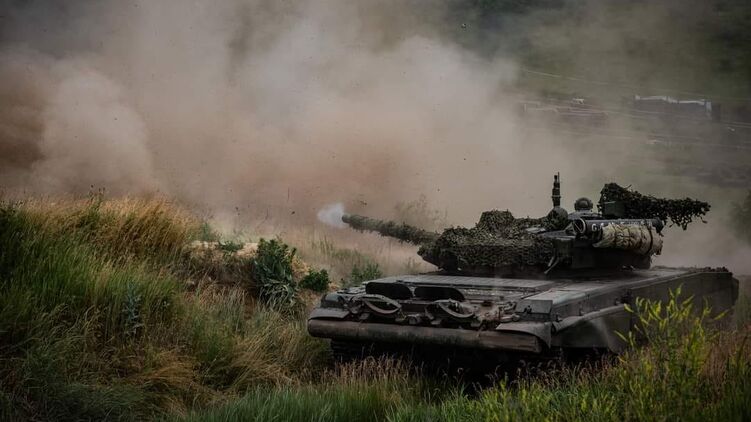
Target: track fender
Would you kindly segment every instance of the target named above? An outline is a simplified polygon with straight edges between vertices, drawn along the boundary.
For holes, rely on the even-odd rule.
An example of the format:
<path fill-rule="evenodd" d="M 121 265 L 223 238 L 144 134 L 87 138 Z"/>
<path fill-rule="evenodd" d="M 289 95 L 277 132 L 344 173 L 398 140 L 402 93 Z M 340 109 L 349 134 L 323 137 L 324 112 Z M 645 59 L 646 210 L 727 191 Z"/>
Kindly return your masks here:
<path fill-rule="evenodd" d="M 551 330 L 552 326 L 551 322 L 537 322 L 522 321 L 518 322 L 501 323 L 494 329 L 499 332 L 531 334 L 541 340 L 547 347 L 551 347 Z"/>
<path fill-rule="evenodd" d="M 631 322 L 631 314 L 625 308 L 623 304 L 619 304 L 582 315 L 568 317 L 559 322 L 553 322 L 552 327 L 552 345 L 565 348 L 607 349 L 613 352 L 621 352 L 626 346 L 625 342 L 619 337 L 617 333 L 625 335 L 630 330 Z"/>

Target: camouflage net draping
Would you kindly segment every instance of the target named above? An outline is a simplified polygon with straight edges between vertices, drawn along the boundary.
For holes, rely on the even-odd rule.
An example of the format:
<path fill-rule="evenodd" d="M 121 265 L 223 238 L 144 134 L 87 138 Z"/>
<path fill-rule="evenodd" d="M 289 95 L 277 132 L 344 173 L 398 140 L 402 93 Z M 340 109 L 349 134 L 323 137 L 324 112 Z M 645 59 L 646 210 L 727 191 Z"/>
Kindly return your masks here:
<path fill-rule="evenodd" d="M 642 194 L 622 187 L 615 183 L 607 183 L 601 191 L 600 202 L 620 201 L 624 204 L 625 214 L 622 218 L 658 218 L 666 224 L 669 219 L 672 224 L 678 225 L 685 230 L 688 224 L 692 222 L 694 218 L 701 218 L 709 211 L 710 205 L 706 202 L 695 200 L 690 198 L 680 199 L 664 199 Z"/>
<path fill-rule="evenodd" d="M 483 267 L 491 267 L 496 268 L 512 266 L 517 267 L 546 265 L 554 254 L 553 239 L 536 236 L 525 229 L 532 227 L 554 228 L 556 224 L 551 218 L 545 217 L 537 219 L 527 218 L 517 219 L 508 211 L 485 211 L 474 228 L 459 227 L 447 229 L 431 244 L 424 244 L 418 252 L 425 260 L 445 269 L 463 269 Z"/>
<path fill-rule="evenodd" d="M 356 215 L 346 215 L 341 219 L 355 229 L 372 231 L 421 246 L 418 253 L 424 260 L 446 270 L 467 270 L 502 269 L 547 266 L 555 255 L 554 238 L 539 235 L 539 230 L 526 231 L 530 228 L 539 228 L 548 231 L 563 230 L 569 223 L 566 213 L 558 209 L 541 218 L 516 218 L 508 211 L 493 210 L 484 212 L 475 226 L 471 228 L 457 227 L 447 229 L 440 233 L 431 232 L 393 221 L 384 221 Z M 629 190 L 614 183 L 605 184 L 601 192 L 600 203 L 615 201 L 623 203 L 625 215 L 621 217 L 638 219 L 659 218 L 665 223 L 669 221 L 684 228 L 695 218 L 705 215 L 710 207 L 708 203 L 688 198 L 674 200 L 657 198 Z M 624 232 L 610 244 L 602 243 L 597 247 L 628 250 L 647 255 L 660 252 L 662 239 L 647 238 L 652 232 L 631 233 L 633 229 L 627 226 L 628 236 Z"/>

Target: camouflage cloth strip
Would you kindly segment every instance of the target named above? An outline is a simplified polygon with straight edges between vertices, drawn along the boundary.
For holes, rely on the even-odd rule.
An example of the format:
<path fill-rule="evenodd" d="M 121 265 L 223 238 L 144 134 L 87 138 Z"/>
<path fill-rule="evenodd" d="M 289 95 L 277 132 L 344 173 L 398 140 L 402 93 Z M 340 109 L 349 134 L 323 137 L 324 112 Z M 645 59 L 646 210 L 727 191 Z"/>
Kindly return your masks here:
<path fill-rule="evenodd" d="M 614 248 L 633 251 L 642 255 L 647 255 L 660 254 L 662 247 L 662 237 L 657 234 L 654 228 L 642 225 L 628 224 L 611 224 L 602 227 L 602 236 L 600 240 L 592 245 L 596 248 Z"/>

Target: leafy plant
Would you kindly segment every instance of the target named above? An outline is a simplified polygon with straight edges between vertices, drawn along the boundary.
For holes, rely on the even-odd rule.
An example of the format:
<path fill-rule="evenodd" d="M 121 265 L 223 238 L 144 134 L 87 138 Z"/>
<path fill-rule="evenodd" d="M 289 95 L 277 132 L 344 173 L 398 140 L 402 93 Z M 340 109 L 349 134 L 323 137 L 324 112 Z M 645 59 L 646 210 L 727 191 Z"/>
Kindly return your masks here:
<path fill-rule="evenodd" d="M 139 311 L 141 306 L 141 297 L 137 289 L 137 285 L 131 281 L 127 283 L 126 294 L 122 312 L 123 312 L 125 319 L 125 332 L 127 336 L 133 337 L 142 329 L 144 325 L 141 320 L 141 316 Z"/>
<path fill-rule="evenodd" d="M 669 301 L 663 302 L 637 298 L 635 308 L 625 307 L 639 319 L 635 329 L 626 336 L 620 335 L 633 349 L 619 358 L 621 365 L 614 371 L 621 387 L 626 396 L 633 398 L 635 404 L 630 410 L 636 420 L 648 418 L 656 411 L 664 415 L 670 415 L 667 419 L 680 419 L 682 415 L 690 414 L 691 408 L 701 401 L 701 397 L 711 393 L 700 377 L 710 354 L 709 344 L 715 340 L 717 333 L 706 328 L 708 322 L 722 318 L 724 313 L 713 318 L 709 307 L 694 308 L 693 297 L 682 297 L 680 287 L 669 293 Z M 647 342 L 649 349 L 636 348 L 643 341 Z M 651 397 L 663 397 L 661 401 L 652 401 Z"/>
<path fill-rule="evenodd" d="M 294 310 L 299 304 L 297 287 L 293 277 L 293 269 L 292 264 L 296 251 L 278 239 L 267 240 L 261 238 L 256 256 L 252 260 L 252 270 L 253 280 L 257 283 L 260 299 L 267 304 L 280 310 Z"/>
<path fill-rule="evenodd" d="M 300 287 L 318 292 L 323 292 L 327 290 L 329 286 L 330 281 L 328 273 L 326 269 L 321 269 L 320 271 L 312 270 L 300 281 L 299 285 Z"/>
<path fill-rule="evenodd" d="M 344 285 L 350 286 L 357 285 L 367 281 L 379 278 L 383 276 L 383 274 L 378 264 L 373 262 L 368 262 L 363 265 L 355 264 L 352 269 L 349 281 Z"/>

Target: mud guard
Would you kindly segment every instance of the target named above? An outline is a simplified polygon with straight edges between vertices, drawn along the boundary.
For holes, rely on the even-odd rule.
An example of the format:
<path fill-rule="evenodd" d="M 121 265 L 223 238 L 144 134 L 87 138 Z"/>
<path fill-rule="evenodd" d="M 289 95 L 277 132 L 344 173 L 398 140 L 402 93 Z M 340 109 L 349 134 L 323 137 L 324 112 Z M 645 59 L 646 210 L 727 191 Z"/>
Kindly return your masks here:
<path fill-rule="evenodd" d="M 580 316 L 565 317 L 562 321 L 552 323 L 553 334 L 552 339 L 552 346 L 566 348 L 606 349 L 615 353 L 625 350 L 626 344 L 616 333 L 626 335 L 631 327 L 631 315 L 622 303 Z"/>

